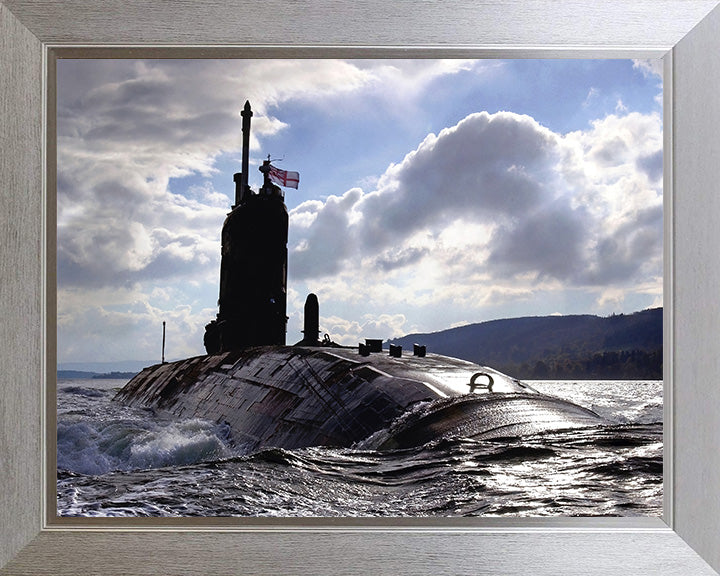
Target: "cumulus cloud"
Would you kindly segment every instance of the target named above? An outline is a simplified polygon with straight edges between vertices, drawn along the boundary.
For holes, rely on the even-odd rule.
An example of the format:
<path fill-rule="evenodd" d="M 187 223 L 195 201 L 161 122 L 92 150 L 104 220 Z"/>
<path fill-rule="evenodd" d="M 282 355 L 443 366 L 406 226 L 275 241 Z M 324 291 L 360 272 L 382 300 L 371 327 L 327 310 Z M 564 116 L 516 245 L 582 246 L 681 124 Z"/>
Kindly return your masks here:
<path fill-rule="evenodd" d="M 314 102 L 337 95 L 388 83 L 407 86 L 414 83 L 421 87 L 435 77 L 469 67 L 466 61 L 393 61 L 388 64 L 368 61 L 215 60 L 75 61 L 59 61 L 58 110 L 58 253 L 62 283 L 95 285 L 133 281 L 144 276 L 159 275 L 183 277 L 186 273 L 204 274 L 217 267 L 217 240 L 229 199 L 205 184 L 182 194 L 174 193 L 172 179 L 193 175 L 210 176 L 215 170 L 215 162 L 220 155 L 240 152 L 239 113 L 246 97 L 252 101 L 254 113 L 251 149 L 259 149 L 258 139 L 277 133 L 287 126 L 269 113 L 275 106 L 287 100 Z M 334 207 L 332 200 L 327 201 L 313 233 L 317 238 L 329 233 L 323 224 L 341 217 L 353 194 Z M 328 257 L 324 272 L 332 272 L 334 259 Z M 315 242 L 315 250 L 324 250 L 319 242 Z"/>
<path fill-rule="evenodd" d="M 204 326 L 214 313 L 214 309 L 202 308 L 194 310 L 179 297 L 179 291 L 173 288 L 155 289 L 146 294 L 136 286 L 122 287 L 105 287 L 92 291 L 64 288 L 58 290 L 58 301 L 63 303 L 59 308 L 57 321 L 58 339 L 64 361 L 85 361 L 92 359 L 107 361 L 119 361 L 133 359 L 159 362 L 162 354 L 162 321 L 167 325 L 166 358 L 181 358 L 200 354 Z"/>
<path fill-rule="evenodd" d="M 662 124 L 658 115 L 632 113 L 619 98 L 616 112 L 579 131 L 564 134 L 552 131 L 529 116 L 507 112 L 477 112 L 423 139 L 405 157 L 324 198 L 306 200 L 291 211 L 289 279 L 304 295 L 306 288 L 317 293 L 322 303 L 337 302 L 341 305 L 323 314 L 324 330 L 348 343 L 361 336 L 395 337 L 413 328 L 406 310 L 445 310 L 456 304 L 470 311 L 503 303 L 528 301 L 564 288 L 594 291 L 599 306 L 612 306 L 631 288 L 659 298 L 662 275 Z M 104 325 L 115 337 L 122 356 L 145 357 L 139 351 L 157 344 L 142 331 L 164 319 L 174 322 L 200 352 L 202 326 L 214 316 L 219 264 L 219 233 L 231 199 L 210 184 L 221 158 L 240 157 L 239 113 L 247 97 L 253 104 L 252 156 L 258 153 L 262 140 L 287 131 L 289 118 L 273 116 L 289 101 L 297 107 L 322 107 L 324 115 L 349 110 L 372 94 L 372 105 L 388 104 L 398 122 L 414 122 L 413 111 L 436 78 L 503 65 L 456 60 L 370 61 L 174 61 L 60 61 L 58 65 L 58 263 L 61 354 L 91 345 L 96 326 Z M 634 63 L 644 75 L 659 76 L 658 60 Z M 586 106 L 598 96 L 600 88 L 588 88 Z M 446 316 L 442 322 L 465 322 L 463 318 Z M 365 188 L 349 188 L 361 180 Z"/>
<path fill-rule="evenodd" d="M 303 239 L 293 252 L 293 266 L 300 271 L 300 276 L 323 276 L 337 273 L 350 253 L 351 249 L 350 239 L 345 233 L 349 225 L 353 207 L 361 197 L 362 193 L 360 189 L 351 189 L 341 197 L 331 196 L 324 202 L 313 201 L 302 204 L 293 211 L 293 218 L 296 213 L 300 220 L 312 210 L 314 212 L 311 222 L 305 219 L 306 233 Z"/>
<path fill-rule="evenodd" d="M 626 288 L 653 281 L 658 287 L 662 277 L 662 128 L 659 116 L 633 113 L 608 116 L 585 130 L 564 134 L 553 133 L 529 117 L 508 112 L 482 113 L 470 115 L 455 125 L 428 137 L 399 163 L 390 165 L 372 192 L 355 189 L 326 201 L 302 205 L 290 214 L 299 241 L 290 254 L 291 278 L 309 280 L 335 274 L 365 299 L 388 283 L 404 289 L 386 292 L 388 299 L 420 301 L 483 299 L 477 294 L 504 291 L 522 294 L 556 285 L 603 290 L 609 284 Z"/>
<path fill-rule="evenodd" d="M 352 345 L 366 338 L 379 338 L 383 339 L 400 337 L 406 333 L 406 317 L 402 314 L 387 314 L 371 315 L 367 314 L 362 316 L 359 320 L 349 320 L 338 316 L 320 317 L 320 331 L 327 335 L 335 342 Z"/>
<path fill-rule="evenodd" d="M 663 60 L 659 58 L 654 59 L 639 59 L 633 60 L 633 68 L 639 70 L 647 77 L 653 76 L 662 79 L 663 73 Z"/>
<path fill-rule="evenodd" d="M 655 101 L 660 105 L 662 105 L 663 99 L 663 73 L 664 61 L 659 58 L 655 59 L 633 60 L 633 69 L 638 70 L 646 78 L 657 80 L 658 93 L 655 98 Z"/>
<path fill-rule="evenodd" d="M 278 106 L 290 101 L 304 105 L 320 105 L 329 99 L 367 90 L 378 96 L 389 86 L 403 87 L 408 101 L 434 78 L 470 67 L 465 61 L 307 61 L 259 60 L 111 60 L 59 60 L 57 122 L 58 173 L 57 177 L 59 313 L 65 319 L 62 335 L 76 334 L 61 341 L 61 354 L 70 350 L 71 342 L 83 342 L 88 329 L 95 321 L 110 326 L 139 325 L 157 321 L 160 309 L 170 318 L 202 327 L 215 313 L 207 313 L 216 298 L 220 229 L 232 199 L 214 189 L 208 180 L 217 172 L 218 158 L 238 156 L 241 144 L 239 114 L 246 98 L 254 107 L 251 154 L 259 150 L 261 140 L 284 131 L 288 124 L 272 115 Z M 352 217 L 348 213 L 359 198 L 360 190 L 317 204 L 310 202 L 295 213 L 294 225 L 308 230 L 304 245 L 313 245 L 313 257 L 303 264 L 302 246 L 297 246 L 296 260 L 302 269 L 314 264 L 316 273 L 332 274 L 351 247 L 342 243 L 343 233 L 331 227 Z M 192 302 L 195 295 L 186 287 L 204 283 L 212 300 L 193 303 L 193 312 L 173 309 L 172 302 Z M 163 293 L 159 281 L 179 288 L 173 300 L 147 296 Z M 149 306 L 143 312 L 127 310 L 129 292 Z M 74 292 L 85 294 L 86 311 L 72 306 Z M 176 178 L 195 177 L 196 183 L 178 188 Z M 126 310 L 112 309 L 123 302 Z"/>
<path fill-rule="evenodd" d="M 558 137 L 528 117 L 505 112 L 492 115 L 484 112 L 469 116 L 454 126 L 429 136 L 400 163 L 391 165 L 380 179 L 377 189 L 367 194 L 355 188 L 339 198 L 333 196 L 324 204 L 302 205 L 291 213 L 292 225 L 296 214 L 305 222 L 309 221 L 308 211 L 315 210 L 313 226 L 293 252 L 292 273 L 300 279 L 338 271 L 351 255 L 355 263 L 369 258 L 385 272 L 417 261 L 432 251 L 454 250 L 437 239 L 460 220 L 473 220 L 491 227 L 499 225 L 509 226 L 519 215 L 535 209 L 542 203 L 552 199 L 555 192 L 551 185 L 554 178 L 553 167 L 558 161 Z M 415 243 L 402 249 L 395 245 L 409 240 Z M 316 249 L 321 256 L 315 260 Z"/>

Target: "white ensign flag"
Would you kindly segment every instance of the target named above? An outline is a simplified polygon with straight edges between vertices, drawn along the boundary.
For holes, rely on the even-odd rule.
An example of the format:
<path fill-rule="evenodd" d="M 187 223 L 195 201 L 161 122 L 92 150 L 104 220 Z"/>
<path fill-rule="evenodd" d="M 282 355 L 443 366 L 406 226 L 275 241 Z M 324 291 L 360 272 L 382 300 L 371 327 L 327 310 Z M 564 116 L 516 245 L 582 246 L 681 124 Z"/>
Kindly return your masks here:
<path fill-rule="evenodd" d="M 297 172 L 281 170 L 271 165 L 269 172 L 269 179 L 275 183 L 284 187 L 289 187 L 297 189 L 299 184 L 299 173 Z"/>

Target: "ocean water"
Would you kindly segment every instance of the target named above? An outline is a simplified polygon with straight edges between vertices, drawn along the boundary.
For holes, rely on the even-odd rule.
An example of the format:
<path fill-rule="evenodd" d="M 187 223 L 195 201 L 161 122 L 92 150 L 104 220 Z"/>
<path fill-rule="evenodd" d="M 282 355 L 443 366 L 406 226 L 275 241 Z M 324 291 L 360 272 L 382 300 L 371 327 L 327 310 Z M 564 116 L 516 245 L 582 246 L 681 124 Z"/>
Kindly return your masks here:
<path fill-rule="evenodd" d="M 581 430 L 555 432 L 500 440 L 442 439 L 414 449 L 384 452 L 316 447 L 296 450 L 271 449 L 245 454 L 232 447 L 224 426 L 200 419 L 181 420 L 115 404 L 111 399 L 125 380 L 58 380 L 57 481 L 57 508 L 59 516 L 261 516 L 286 517 L 517 516 L 660 516 L 662 512 L 662 381 L 530 381 L 537 390 L 568 399 L 596 411 L 609 422 L 604 425 Z"/>

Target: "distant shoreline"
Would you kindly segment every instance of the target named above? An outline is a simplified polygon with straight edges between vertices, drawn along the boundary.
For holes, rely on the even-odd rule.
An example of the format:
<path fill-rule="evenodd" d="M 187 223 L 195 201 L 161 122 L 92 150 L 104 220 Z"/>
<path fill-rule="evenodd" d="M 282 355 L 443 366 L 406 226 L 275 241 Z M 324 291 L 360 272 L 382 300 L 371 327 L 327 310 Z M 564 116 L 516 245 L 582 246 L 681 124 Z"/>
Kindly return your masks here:
<path fill-rule="evenodd" d="M 661 380 L 663 376 L 663 308 L 652 308 L 629 314 L 620 314 L 604 317 L 586 314 L 580 315 L 526 317 L 495 320 L 462 326 L 432 333 L 417 333 L 386 341 L 384 345 L 395 344 L 412 351 L 414 342 L 427 346 L 427 351 L 467 360 L 481 365 L 490 366 L 513 377 L 531 380 Z M 99 379 L 130 379 L 147 366 L 154 365 L 157 361 L 142 361 L 67 363 L 57 371 L 58 378 Z"/>
<path fill-rule="evenodd" d="M 101 373 L 73 370 L 57 370 L 57 379 L 129 379 L 136 375 L 136 372 L 119 372 L 115 371 L 107 373 Z"/>

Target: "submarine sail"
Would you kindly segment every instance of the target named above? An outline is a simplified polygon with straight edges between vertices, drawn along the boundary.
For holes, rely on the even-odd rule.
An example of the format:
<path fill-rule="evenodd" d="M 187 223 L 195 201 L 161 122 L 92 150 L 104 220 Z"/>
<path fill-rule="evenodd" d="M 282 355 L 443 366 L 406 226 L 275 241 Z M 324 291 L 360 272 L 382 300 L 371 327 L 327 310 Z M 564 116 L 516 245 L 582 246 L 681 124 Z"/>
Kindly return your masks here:
<path fill-rule="evenodd" d="M 219 294 L 219 311 L 216 319 L 206 326 L 204 344 L 208 354 L 214 354 L 252 345 L 285 345 L 287 320 L 286 311 L 288 214 L 281 188 L 273 184 L 270 178 L 270 161 L 266 159 L 260 169 L 264 176 L 264 182 L 258 193 L 254 193 L 247 184 L 248 158 L 251 110 L 250 103 L 246 102 L 242 115 L 243 146 L 242 172 L 233 175 L 236 186 L 235 204 L 223 225 L 221 237 L 221 264 Z"/>
<path fill-rule="evenodd" d="M 251 108 L 247 101 L 242 112 L 243 147 L 241 172 L 234 175 L 236 200 L 222 228 L 218 315 L 205 328 L 204 343 L 208 355 L 147 367 L 126 384 L 114 398 L 124 404 L 166 411 L 180 418 L 202 418 L 227 424 L 232 443 L 249 451 L 267 447 L 294 448 L 313 446 L 357 446 L 370 449 L 393 449 L 420 445 L 440 437 L 496 438 L 529 434 L 555 429 L 594 426 L 603 423 L 596 413 L 571 403 L 536 391 L 526 384 L 489 368 L 455 358 L 428 353 L 424 346 L 416 345 L 411 355 L 397 345 L 384 352 L 380 341 L 371 340 L 350 349 L 319 338 L 319 302 L 314 294 L 309 295 L 305 307 L 304 338 L 293 346 L 286 345 L 286 317 L 288 213 L 281 188 L 273 180 L 297 188 L 297 173 L 284 173 L 280 179 L 269 158 L 259 168 L 265 179 L 257 193 L 248 186 L 248 160 Z"/>

